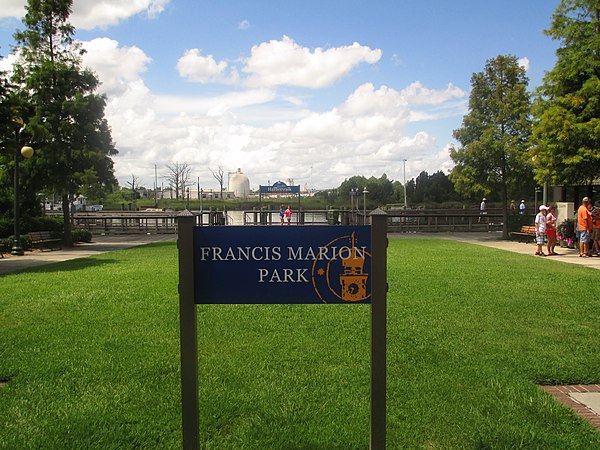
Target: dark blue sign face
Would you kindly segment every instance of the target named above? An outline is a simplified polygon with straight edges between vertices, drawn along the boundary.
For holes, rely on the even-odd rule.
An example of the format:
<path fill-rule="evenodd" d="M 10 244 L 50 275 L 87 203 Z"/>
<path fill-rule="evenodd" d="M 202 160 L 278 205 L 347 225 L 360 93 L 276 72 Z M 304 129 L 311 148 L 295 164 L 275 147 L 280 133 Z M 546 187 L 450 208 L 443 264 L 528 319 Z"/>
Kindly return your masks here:
<path fill-rule="evenodd" d="M 259 192 L 262 194 L 300 194 L 300 186 L 289 186 L 283 183 L 276 183 L 271 186 L 259 186 Z"/>
<path fill-rule="evenodd" d="M 200 304 L 283 304 L 340 303 L 370 303 L 371 293 L 371 226 L 225 226 L 221 227 L 194 227 L 194 239 L 195 303 Z"/>

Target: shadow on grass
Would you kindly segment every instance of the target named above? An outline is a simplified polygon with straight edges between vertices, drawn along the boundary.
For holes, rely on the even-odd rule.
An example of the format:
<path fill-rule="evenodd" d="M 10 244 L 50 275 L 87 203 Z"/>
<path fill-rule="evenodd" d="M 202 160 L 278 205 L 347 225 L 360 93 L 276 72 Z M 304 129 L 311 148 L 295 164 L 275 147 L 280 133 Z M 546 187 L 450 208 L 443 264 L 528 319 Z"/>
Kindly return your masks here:
<path fill-rule="evenodd" d="M 92 257 L 83 257 L 66 261 L 56 262 L 45 264 L 35 267 L 28 267 L 5 273 L 0 274 L 0 278 L 1 278 L 11 275 L 26 273 L 49 273 L 81 270 L 92 267 L 97 267 L 120 262 L 115 259 L 96 259 Z"/>

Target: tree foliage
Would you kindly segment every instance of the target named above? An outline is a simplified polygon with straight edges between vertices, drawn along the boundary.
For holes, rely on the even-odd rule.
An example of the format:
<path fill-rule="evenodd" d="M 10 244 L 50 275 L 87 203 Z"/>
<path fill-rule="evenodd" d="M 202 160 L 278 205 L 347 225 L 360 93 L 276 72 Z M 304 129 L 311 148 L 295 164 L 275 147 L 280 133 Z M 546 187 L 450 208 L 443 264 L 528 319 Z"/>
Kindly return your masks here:
<path fill-rule="evenodd" d="M 439 170 L 430 176 L 426 171 L 422 171 L 416 179 L 412 179 L 407 184 L 407 195 L 409 199 L 409 205 L 422 204 L 439 204 L 447 202 L 460 200 L 458 194 L 454 191 L 454 187 L 448 176 Z"/>
<path fill-rule="evenodd" d="M 388 179 L 385 173 L 379 178 L 371 177 L 367 179 L 365 176 L 355 176 L 344 181 L 337 190 L 338 197 L 341 201 L 350 203 L 351 193 L 354 188 L 354 197 L 366 198 L 370 205 L 384 205 L 391 202 L 390 199 L 394 200 L 394 194 L 395 190 L 392 181 Z M 364 193 L 365 188 L 367 191 L 366 197 Z"/>
<path fill-rule="evenodd" d="M 508 217 L 507 208 L 509 187 L 519 183 L 528 176 L 528 143 L 531 129 L 530 116 L 530 97 L 527 91 L 528 80 L 524 69 L 520 66 L 516 57 L 500 55 L 488 61 L 483 71 L 473 74 L 471 81 L 472 89 L 469 100 L 469 113 L 464 116 L 462 127 L 454 131 L 454 135 L 461 147 L 451 149 L 450 155 L 456 165 L 451 174 L 451 178 L 458 192 L 464 195 L 486 196 L 493 192 L 499 192 L 503 203 L 505 217 Z M 507 238 L 506 219 L 504 233 Z"/>
<path fill-rule="evenodd" d="M 91 183 L 108 188 L 115 182 L 111 156 L 116 154 L 109 127 L 104 117 L 105 98 L 95 93 L 99 83 L 94 73 L 81 67 L 81 46 L 73 40 L 74 29 L 68 21 L 71 12 L 72 0 L 28 0 L 23 21 L 25 29 L 14 34 L 22 60 L 15 66 L 14 79 L 25 95 L 29 109 L 20 113 L 27 118 L 27 131 L 31 134 L 36 150 L 31 177 L 39 182 L 38 189 L 47 188 L 60 194 L 62 198 L 66 241 L 70 241 L 69 205 L 85 185 L 89 189 Z"/>
<path fill-rule="evenodd" d="M 600 86 L 600 0 L 562 0 L 554 13 L 550 29 L 545 32 L 554 39 L 560 41 L 561 45 L 557 52 L 557 61 L 554 68 L 546 74 L 534 107 L 535 120 L 533 129 L 535 177 L 541 183 L 546 181 L 559 185 L 591 184 L 600 172 Z"/>

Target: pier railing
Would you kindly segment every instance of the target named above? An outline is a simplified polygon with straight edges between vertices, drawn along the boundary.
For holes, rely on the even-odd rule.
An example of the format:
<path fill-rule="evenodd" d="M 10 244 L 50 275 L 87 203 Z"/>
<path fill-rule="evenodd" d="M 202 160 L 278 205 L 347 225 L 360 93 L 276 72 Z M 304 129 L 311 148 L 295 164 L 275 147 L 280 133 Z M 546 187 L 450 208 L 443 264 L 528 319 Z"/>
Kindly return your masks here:
<path fill-rule="evenodd" d="M 502 210 L 488 210 L 487 214 L 481 214 L 476 210 L 424 210 L 388 210 L 388 232 L 396 233 L 437 232 L 498 231 L 502 229 Z M 77 212 L 72 215 L 75 227 L 87 229 L 95 234 L 160 233 L 176 233 L 178 211 L 103 211 L 99 212 Z M 204 210 L 194 212 L 196 226 L 239 225 L 249 226 L 258 225 L 280 225 L 279 212 L 273 210 L 229 211 Z M 360 225 L 369 223 L 368 210 L 366 218 L 363 211 L 351 211 L 346 209 L 310 210 L 293 211 L 291 225 Z"/>

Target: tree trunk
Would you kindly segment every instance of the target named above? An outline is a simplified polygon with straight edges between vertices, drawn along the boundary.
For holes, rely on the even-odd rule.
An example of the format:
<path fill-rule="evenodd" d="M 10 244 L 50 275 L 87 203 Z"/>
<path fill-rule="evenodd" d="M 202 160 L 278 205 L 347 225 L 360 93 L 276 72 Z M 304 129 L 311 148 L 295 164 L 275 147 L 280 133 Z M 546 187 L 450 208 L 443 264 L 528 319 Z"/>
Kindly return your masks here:
<path fill-rule="evenodd" d="M 62 197 L 63 224 L 64 233 L 63 238 L 65 246 L 71 246 L 73 245 L 71 229 L 70 212 L 70 204 L 69 199 L 67 194 L 63 194 Z"/>
<path fill-rule="evenodd" d="M 508 189 L 505 181 L 502 188 L 502 215 L 503 219 L 502 232 L 502 240 L 509 240 L 508 219 L 509 214 L 508 203 Z"/>

